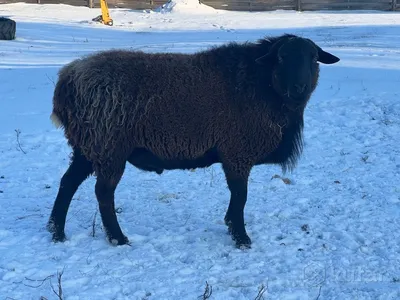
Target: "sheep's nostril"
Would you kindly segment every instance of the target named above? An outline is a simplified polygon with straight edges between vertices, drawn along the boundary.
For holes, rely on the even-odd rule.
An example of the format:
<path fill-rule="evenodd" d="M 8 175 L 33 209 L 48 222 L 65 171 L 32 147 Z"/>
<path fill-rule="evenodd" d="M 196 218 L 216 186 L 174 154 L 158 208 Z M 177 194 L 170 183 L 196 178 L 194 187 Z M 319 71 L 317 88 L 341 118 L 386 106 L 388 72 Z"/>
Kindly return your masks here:
<path fill-rule="evenodd" d="M 306 84 L 295 84 L 295 87 L 298 93 L 303 93 L 306 87 Z"/>

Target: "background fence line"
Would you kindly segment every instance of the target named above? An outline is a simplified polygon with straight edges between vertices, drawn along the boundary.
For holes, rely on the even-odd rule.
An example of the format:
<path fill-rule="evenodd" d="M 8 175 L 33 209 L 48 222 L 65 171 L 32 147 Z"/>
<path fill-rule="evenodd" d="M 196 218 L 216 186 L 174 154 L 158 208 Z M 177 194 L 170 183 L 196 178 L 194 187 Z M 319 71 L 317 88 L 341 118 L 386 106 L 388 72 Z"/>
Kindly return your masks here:
<path fill-rule="evenodd" d="M 368 10 L 391 11 L 396 11 L 400 10 L 400 0 L 311 0 L 198 0 L 202 3 L 217 9 L 240 11 L 261 11 L 284 10 L 308 11 L 323 10 Z M 107 0 L 109 8 L 126 8 L 138 10 L 147 9 L 154 9 L 164 4 L 169 0 Z M 99 0 L 25 0 L 26 3 L 53 4 L 65 4 L 77 6 L 86 6 L 94 8 L 100 7 Z M 0 4 L 21 2 L 21 0 L 0 0 Z"/>

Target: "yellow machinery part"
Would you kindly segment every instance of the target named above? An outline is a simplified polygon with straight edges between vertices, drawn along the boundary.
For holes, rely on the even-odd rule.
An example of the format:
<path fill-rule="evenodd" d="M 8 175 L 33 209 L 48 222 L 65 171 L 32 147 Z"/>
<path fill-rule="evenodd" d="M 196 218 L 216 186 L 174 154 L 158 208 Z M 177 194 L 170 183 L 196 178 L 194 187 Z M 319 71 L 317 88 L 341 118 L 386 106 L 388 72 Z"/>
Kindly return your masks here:
<path fill-rule="evenodd" d="M 113 24 L 113 20 L 110 18 L 109 13 L 108 6 L 106 0 L 100 0 L 102 15 L 102 20 L 104 24 L 112 26 Z"/>
<path fill-rule="evenodd" d="M 100 0 L 100 3 L 102 15 L 92 19 L 94 21 L 100 22 L 106 25 L 112 26 L 113 25 L 113 21 L 110 17 L 108 7 L 106 0 Z"/>

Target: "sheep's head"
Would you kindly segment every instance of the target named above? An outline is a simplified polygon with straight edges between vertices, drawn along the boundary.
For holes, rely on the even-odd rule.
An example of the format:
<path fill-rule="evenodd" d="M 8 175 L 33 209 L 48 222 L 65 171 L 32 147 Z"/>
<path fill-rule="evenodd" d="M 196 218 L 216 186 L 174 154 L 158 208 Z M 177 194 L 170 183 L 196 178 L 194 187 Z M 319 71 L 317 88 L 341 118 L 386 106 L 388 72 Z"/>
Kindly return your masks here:
<path fill-rule="evenodd" d="M 256 62 L 260 64 L 272 66 L 271 80 L 273 87 L 278 94 L 283 97 L 285 103 L 289 108 L 294 109 L 305 106 L 311 94 L 317 86 L 319 71 L 319 62 L 326 64 L 332 64 L 338 62 L 339 58 L 323 50 L 309 39 L 293 36 L 287 36 L 280 39 L 271 46 L 268 53 L 258 58 Z"/>

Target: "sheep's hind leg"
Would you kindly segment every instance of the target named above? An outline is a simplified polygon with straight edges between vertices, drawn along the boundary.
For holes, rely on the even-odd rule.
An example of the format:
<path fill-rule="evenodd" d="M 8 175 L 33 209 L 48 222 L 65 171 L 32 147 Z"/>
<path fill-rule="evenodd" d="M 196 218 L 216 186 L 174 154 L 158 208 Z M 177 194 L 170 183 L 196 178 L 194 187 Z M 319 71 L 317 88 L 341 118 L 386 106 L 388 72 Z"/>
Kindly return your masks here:
<path fill-rule="evenodd" d="M 244 210 L 247 199 L 248 176 L 249 176 L 251 167 L 246 164 L 225 164 L 223 166 L 228 186 L 231 193 L 230 202 L 225 218 L 225 222 L 228 227 L 229 232 L 235 242 L 238 248 L 251 248 L 251 240 L 246 231 L 244 221 Z"/>
<path fill-rule="evenodd" d="M 70 165 L 69 167 L 61 179 L 58 192 L 47 226 L 48 231 L 53 234 L 52 239 L 55 242 L 62 242 L 66 239 L 64 230 L 65 226 L 66 216 L 73 196 L 79 187 L 83 182 L 93 171 L 92 163 L 85 158 L 80 152 L 79 150 L 74 150 Z"/>
<path fill-rule="evenodd" d="M 125 162 L 118 165 L 114 164 L 112 169 L 113 171 L 110 175 L 108 171 L 100 170 L 97 174 L 97 179 L 95 187 L 95 193 L 99 204 L 99 208 L 102 220 L 103 225 L 107 235 L 109 242 L 115 245 L 120 245 L 129 244 L 128 238 L 123 234 L 118 222 L 117 217 L 115 211 L 115 205 L 114 198 L 116 188 L 123 174 L 125 168 L 126 162 Z"/>

